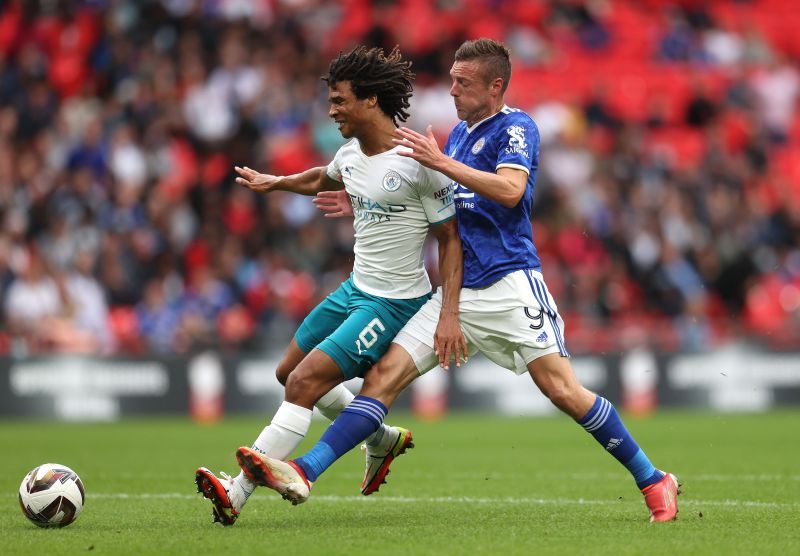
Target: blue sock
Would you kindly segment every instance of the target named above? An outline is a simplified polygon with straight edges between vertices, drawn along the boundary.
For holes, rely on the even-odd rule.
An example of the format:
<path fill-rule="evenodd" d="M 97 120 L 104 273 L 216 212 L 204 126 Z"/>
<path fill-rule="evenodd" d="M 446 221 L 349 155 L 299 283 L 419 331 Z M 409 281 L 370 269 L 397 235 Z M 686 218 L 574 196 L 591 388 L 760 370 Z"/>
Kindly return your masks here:
<path fill-rule="evenodd" d="M 311 450 L 302 456 L 293 460 L 305 473 L 308 480 L 313 482 L 340 457 L 363 441 L 377 430 L 381 426 L 388 410 L 379 400 L 360 395 L 355 397 L 326 430 L 318 442 L 313 446 Z"/>
<path fill-rule="evenodd" d="M 577 421 L 588 432 L 592 434 L 597 441 L 630 471 L 640 489 L 644 488 L 659 481 L 665 474 L 656 469 L 632 437 L 622 422 L 619 415 L 614 407 L 609 401 L 598 395 L 593 406 L 583 418 Z"/>

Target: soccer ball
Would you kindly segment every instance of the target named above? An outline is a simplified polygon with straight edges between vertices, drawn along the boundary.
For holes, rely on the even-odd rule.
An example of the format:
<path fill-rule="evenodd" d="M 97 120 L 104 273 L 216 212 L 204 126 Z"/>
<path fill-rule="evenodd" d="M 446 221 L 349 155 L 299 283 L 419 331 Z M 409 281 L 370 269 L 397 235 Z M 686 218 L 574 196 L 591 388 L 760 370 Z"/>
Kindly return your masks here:
<path fill-rule="evenodd" d="M 19 502 L 23 513 L 31 522 L 40 527 L 64 527 L 73 522 L 79 515 L 83 507 L 85 496 L 84 486 L 80 478 L 72 469 L 60 464 L 48 463 L 39 466 L 30 471 L 23 480 L 19 489 Z"/>

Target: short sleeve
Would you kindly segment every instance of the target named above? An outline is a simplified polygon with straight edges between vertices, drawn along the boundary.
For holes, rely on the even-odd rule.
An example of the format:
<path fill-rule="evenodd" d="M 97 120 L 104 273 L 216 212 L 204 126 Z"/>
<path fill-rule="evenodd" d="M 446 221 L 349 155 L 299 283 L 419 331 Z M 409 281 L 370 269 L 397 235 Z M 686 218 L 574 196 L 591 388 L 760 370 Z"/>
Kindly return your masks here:
<path fill-rule="evenodd" d="M 327 176 L 333 180 L 339 182 L 343 182 L 341 171 L 342 149 L 341 147 L 337 152 L 332 161 L 328 165 L 326 171 Z"/>
<path fill-rule="evenodd" d="M 419 197 L 428 221 L 433 224 L 441 223 L 455 217 L 455 211 L 452 181 L 446 176 L 436 171 L 421 166 L 419 185 Z"/>
<path fill-rule="evenodd" d="M 538 161 L 540 140 L 538 130 L 532 119 L 523 113 L 516 113 L 515 117 L 509 118 L 507 124 L 498 130 L 497 142 L 498 148 L 495 169 L 506 167 L 519 169 L 529 173 L 538 166 Z"/>

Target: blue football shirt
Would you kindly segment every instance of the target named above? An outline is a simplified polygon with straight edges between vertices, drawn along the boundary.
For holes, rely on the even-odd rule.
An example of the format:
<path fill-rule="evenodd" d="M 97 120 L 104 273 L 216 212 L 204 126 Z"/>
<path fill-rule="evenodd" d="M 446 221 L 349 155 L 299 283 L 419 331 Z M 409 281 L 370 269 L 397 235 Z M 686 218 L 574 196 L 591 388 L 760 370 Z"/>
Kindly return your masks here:
<path fill-rule="evenodd" d="M 469 128 L 463 120 L 451 132 L 444 149 L 445 154 L 475 169 L 492 173 L 503 167 L 518 168 L 528 173 L 526 190 L 516 207 L 509 208 L 475 193 L 458 183 L 453 183 L 456 216 L 464 252 L 464 265 L 463 286 L 473 288 L 487 287 L 511 272 L 522 269 L 540 269 L 541 265 L 533 240 L 530 216 L 539 156 L 540 139 L 538 129 L 530 116 L 522 111 L 504 106 L 501 111 Z"/>

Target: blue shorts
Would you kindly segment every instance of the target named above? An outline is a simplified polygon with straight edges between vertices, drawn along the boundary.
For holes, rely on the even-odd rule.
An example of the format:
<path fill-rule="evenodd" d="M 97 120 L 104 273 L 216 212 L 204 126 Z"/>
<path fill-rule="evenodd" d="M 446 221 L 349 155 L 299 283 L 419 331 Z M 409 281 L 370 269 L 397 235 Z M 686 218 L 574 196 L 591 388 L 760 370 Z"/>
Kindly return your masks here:
<path fill-rule="evenodd" d="M 302 322 L 295 335 L 295 339 L 300 349 L 307 353 L 316 347 L 330 356 L 340 368 L 345 380 L 362 376 L 386 351 L 397 333 L 431 296 L 431 294 L 412 299 L 393 299 L 370 295 L 358 289 L 353 283 L 351 277 L 319 304 Z"/>

